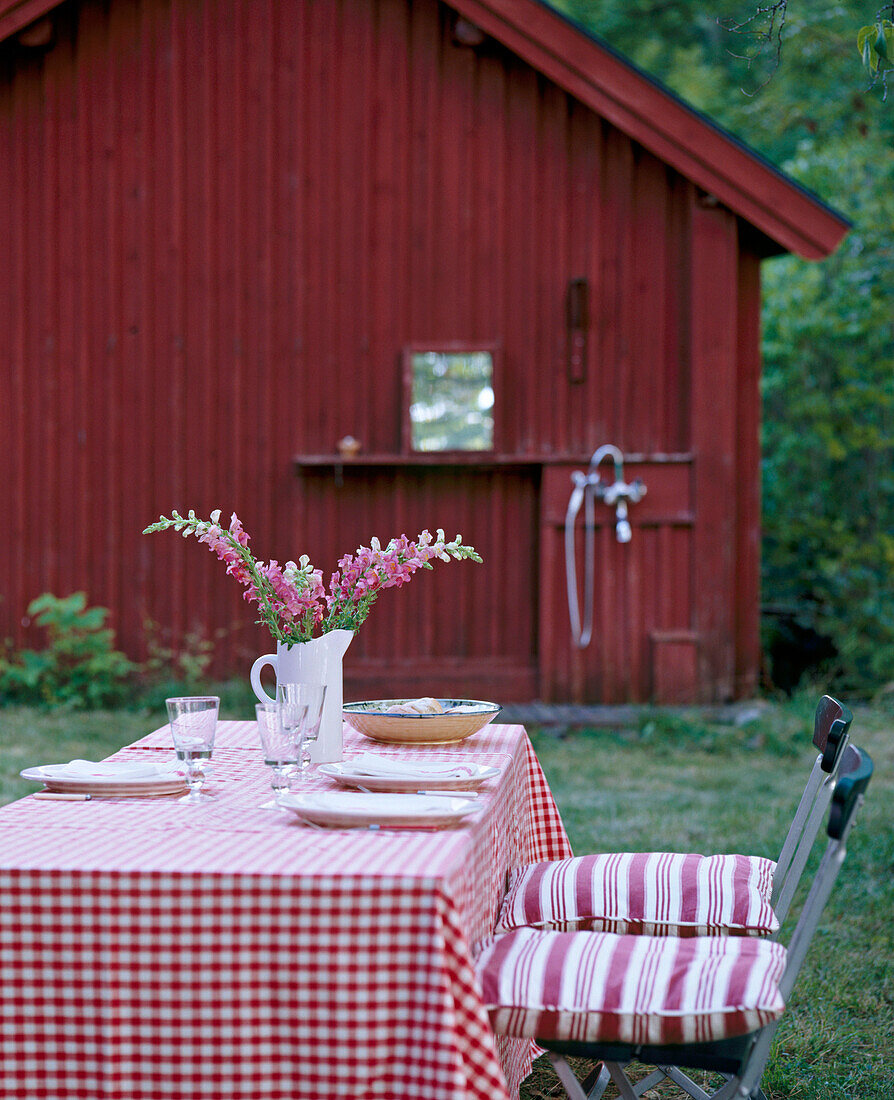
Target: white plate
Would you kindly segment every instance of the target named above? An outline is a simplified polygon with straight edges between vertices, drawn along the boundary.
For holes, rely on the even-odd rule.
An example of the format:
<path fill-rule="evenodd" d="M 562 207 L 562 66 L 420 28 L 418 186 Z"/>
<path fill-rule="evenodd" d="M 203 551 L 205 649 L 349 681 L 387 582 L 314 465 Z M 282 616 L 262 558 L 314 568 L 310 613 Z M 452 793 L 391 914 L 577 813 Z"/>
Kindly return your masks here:
<path fill-rule="evenodd" d="M 472 790 L 487 780 L 499 776 L 499 769 L 477 764 L 457 765 L 452 774 L 441 771 L 437 773 L 427 772 L 422 769 L 412 775 L 365 774 L 362 770 L 352 768 L 351 760 L 338 763 L 325 764 L 318 767 L 317 771 L 332 779 L 341 786 L 352 788 L 363 787 L 374 792 L 413 792 L 421 789 L 440 790 Z"/>
<path fill-rule="evenodd" d="M 443 827 L 458 823 L 479 809 L 477 804 L 465 798 L 430 797 L 412 794 L 371 794 L 338 791 L 286 795 L 280 800 L 282 805 L 296 813 L 301 819 L 314 824 L 332 827 L 360 827 L 374 825 L 388 826 Z"/>
<path fill-rule="evenodd" d="M 101 764 L 102 774 L 93 775 L 85 774 L 82 768 L 66 772 L 66 765 L 49 765 L 21 770 L 20 775 L 27 780 L 43 783 L 48 790 L 60 793 L 88 794 L 109 797 L 152 797 L 183 792 L 187 786 L 185 776 L 171 767 L 145 775 L 128 774 L 128 767 L 133 771 L 133 764 L 122 761 L 118 771 L 107 762 Z"/>

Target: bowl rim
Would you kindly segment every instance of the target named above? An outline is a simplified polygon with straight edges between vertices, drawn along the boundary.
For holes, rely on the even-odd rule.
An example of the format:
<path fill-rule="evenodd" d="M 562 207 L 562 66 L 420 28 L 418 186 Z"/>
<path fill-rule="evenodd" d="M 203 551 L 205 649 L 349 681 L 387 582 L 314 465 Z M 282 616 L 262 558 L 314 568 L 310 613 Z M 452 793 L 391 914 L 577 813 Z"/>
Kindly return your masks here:
<path fill-rule="evenodd" d="M 343 713 L 388 719 L 417 719 L 466 720 L 479 716 L 491 715 L 496 716 L 502 709 L 502 705 L 489 701 L 443 697 L 437 700 L 442 704 L 448 702 L 454 705 L 472 705 L 483 709 L 455 714 L 449 712 L 401 713 L 388 713 L 381 709 L 382 705 L 413 701 L 413 697 L 389 699 L 369 700 L 342 704 Z"/>

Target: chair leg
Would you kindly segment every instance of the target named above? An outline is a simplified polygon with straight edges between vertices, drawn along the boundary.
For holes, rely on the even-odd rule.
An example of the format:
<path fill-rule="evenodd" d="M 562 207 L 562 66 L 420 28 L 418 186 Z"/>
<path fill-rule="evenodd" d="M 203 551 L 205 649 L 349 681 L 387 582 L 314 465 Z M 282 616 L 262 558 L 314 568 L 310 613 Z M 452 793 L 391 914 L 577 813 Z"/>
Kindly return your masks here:
<path fill-rule="evenodd" d="M 610 1080 L 615 1084 L 619 1094 L 619 1100 L 641 1100 L 644 1093 L 664 1079 L 669 1079 L 695 1100 L 767 1100 L 766 1094 L 759 1088 L 749 1095 L 739 1076 L 728 1077 L 718 1089 L 709 1094 L 677 1067 L 665 1065 L 659 1066 L 649 1075 L 634 1084 L 626 1075 L 621 1064 L 612 1062 L 603 1063 L 601 1069 L 592 1071 L 583 1082 L 578 1080 L 565 1058 L 556 1052 L 548 1051 L 548 1056 L 570 1100 L 600 1100 Z"/>
<path fill-rule="evenodd" d="M 675 1083 L 695 1100 L 744 1100 L 748 1096 L 743 1090 L 743 1086 L 741 1080 L 738 1076 L 732 1077 L 725 1075 L 724 1083 L 711 1093 L 705 1091 L 680 1070 L 676 1067 L 669 1066 L 660 1067 L 669 1079 Z M 767 1100 L 761 1093 L 752 1100 Z"/>
<path fill-rule="evenodd" d="M 680 1070 L 676 1067 L 664 1065 L 659 1067 L 662 1072 L 695 1100 L 711 1100 L 711 1095 L 705 1091 Z"/>
<path fill-rule="evenodd" d="M 607 1061 L 606 1066 L 611 1076 L 613 1082 L 618 1090 L 621 1100 L 640 1100 L 640 1094 L 632 1084 L 624 1072 L 620 1064 Z"/>
<path fill-rule="evenodd" d="M 632 1086 L 635 1093 L 640 1096 L 651 1088 L 669 1076 L 663 1067 L 658 1067 L 650 1074 L 637 1082 Z"/>
<path fill-rule="evenodd" d="M 711 1100 L 743 1100 L 748 1095 L 742 1091 L 742 1085 L 740 1077 L 736 1076 L 728 1079 L 716 1092 L 712 1094 Z"/>
<path fill-rule="evenodd" d="M 587 1095 L 564 1057 L 556 1052 L 548 1051 L 548 1056 L 564 1088 L 569 1100 L 588 1100 Z"/>

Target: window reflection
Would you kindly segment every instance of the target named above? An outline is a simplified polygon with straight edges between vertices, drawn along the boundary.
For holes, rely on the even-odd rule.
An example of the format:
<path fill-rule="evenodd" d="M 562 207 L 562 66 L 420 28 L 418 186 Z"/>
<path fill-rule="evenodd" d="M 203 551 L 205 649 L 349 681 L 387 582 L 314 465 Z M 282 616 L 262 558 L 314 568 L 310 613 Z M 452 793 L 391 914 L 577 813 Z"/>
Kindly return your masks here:
<path fill-rule="evenodd" d="M 411 449 L 417 451 L 480 451 L 493 449 L 493 357 L 490 351 L 473 351 L 453 352 L 424 351 L 412 353 L 410 407 Z"/>

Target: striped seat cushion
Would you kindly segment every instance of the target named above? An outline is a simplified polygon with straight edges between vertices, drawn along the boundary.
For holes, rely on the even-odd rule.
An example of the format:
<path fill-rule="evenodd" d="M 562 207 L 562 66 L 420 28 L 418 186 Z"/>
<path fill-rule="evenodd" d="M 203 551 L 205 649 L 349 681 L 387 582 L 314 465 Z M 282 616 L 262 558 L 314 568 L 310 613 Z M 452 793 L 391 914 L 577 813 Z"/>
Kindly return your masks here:
<path fill-rule="evenodd" d="M 689 936 L 720 935 L 769 935 L 780 927 L 770 904 L 775 863 L 769 859 L 736 855 L 706 856 L 664 853 L 590 855 L 530 865 L 514 872 L 494 931 L 499 932 L 525 926 L 567 931 L 585 930 L 652 935 Z"/>
<path fill-rule="evenodd" d="M 580 932 L 568 933 L 521 928 L 488 941 L 476 964 L 492 1027 L 498 1035 L 583 1042 L 670 1044 L 705 1042 L 747 1034 L 779 1018 L 785 1007 L 777 986 L 785 965 L 785 948 L 776 942 L 747 937 L 675 938 Z"/>

